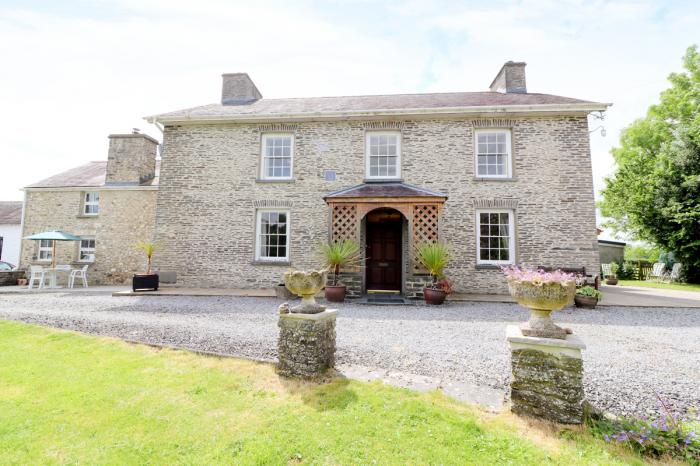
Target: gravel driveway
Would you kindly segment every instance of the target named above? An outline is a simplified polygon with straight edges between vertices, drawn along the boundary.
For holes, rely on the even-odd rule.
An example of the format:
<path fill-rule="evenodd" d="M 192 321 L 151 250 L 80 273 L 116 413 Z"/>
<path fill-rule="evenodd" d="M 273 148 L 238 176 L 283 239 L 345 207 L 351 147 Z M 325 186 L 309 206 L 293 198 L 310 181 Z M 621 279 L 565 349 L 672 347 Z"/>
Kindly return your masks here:
<path fill-rule="evenodd" d="M 340 305 L 337 326 L 337 360 L 340 367 L 369 367 L 438 378 L 445 384 L 453 382 L 487 386 L 505 393 L 509 375 L 509 357 L 504 335 L 506 324 L 527 320 L 527 311 L 513 304 L 489 303 L 451 303 L 441 307 Z M 265 298 L 211 297 L 114 297 L 99 293 L 11 295 L 0 296 L 0 318 L 10 319 L 155 344 L 170 345 L 273 361 L 276 357 L 276 311 L 279 301 Z M 656 391 L 681 410 L 700 405 L 700 309 L 603 307 L 596 310 L 567 309 L 556 314 L 555 319 L 561 324 L 572 327 L 588 346 L 584 354 L 586 393 L 593 405 L 618 413 L 638 412 L 657 408 Z"/>

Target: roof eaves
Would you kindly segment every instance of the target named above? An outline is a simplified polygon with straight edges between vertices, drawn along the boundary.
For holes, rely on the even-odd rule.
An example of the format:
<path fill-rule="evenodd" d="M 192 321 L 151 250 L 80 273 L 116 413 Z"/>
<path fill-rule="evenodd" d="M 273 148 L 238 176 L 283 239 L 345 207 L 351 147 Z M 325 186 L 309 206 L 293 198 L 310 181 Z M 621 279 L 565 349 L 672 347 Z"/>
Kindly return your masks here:
<path fill-rule="evenodd" d="M 539 114 L 566 113 L 587 113 L 597 111 L 605 111 L 613 103 L 581 102 L 583 103 L 508 105 L 494 105 L 451 107 L 359 110 L 341 111 L 323 111 L 300 113 L 254 113 L 223 115 L 219 114 L 195 115 L 188 111 L 182 115 L 173 115 L 163 114 L 144 117 L 145 120 L 151 123 L 157 122 L 166 123 L 211 122 L 211 123 L 232 121 L 245 122 L 322 119 L 347 119 L 364 117 L 441 115 L 462 115 L 494 113 L 500 114 L 517 113 L 535 113 Z"/>

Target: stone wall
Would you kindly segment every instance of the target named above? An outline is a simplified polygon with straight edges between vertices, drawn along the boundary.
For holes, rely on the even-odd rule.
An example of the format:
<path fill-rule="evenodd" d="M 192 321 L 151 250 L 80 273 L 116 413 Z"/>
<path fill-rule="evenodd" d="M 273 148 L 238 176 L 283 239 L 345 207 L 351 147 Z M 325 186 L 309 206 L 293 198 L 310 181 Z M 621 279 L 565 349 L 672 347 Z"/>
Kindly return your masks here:
<path fill-rule="evenodd" d="M 18 279 L 25 278 L 25 274 L 24 271 L 18 270 L 8 271 L 4 270 L 0 270 L 0 286 L 12 286 L 17 285 Z"/>
<path fill-rule="evenodd" d="M 27 190 L 24 217 L 23 237 L 48 230 L 61 230 L 80 236 L 93 236 L 96 240 L 96 258 L 94 263 L 78 262 L 79 242 L 57 242 L 56 248 L 57 264 L 69 264 L 76 268 L 89 264 L 88 276 L 90 284 L 119 284 L 129 282 L 133 273 L 144 270 L 146 263 L 143 253 L 135 249 L 134 245 L 140 240 L 152 241 L 154 235 L 155 209 L 157 189 L 145 188 L 127 190 L 90 188 L 87 190 L 100 192 L 100 213 L 96 216 L 80 216 L 83 195 L 84 191 L 68 188 L 61 190 Z M 37 261 L 38 241 L 22 240 L 22 246 L 20 266 L 26 269 L 30 264 L 49 265 L 50 263 Z"/>
<path fill-rule="evenodd" d="M 374 124 L 356 121 L 313 122 L 284 125 L 237 124 L 167 126 L 165 130 L 155 234 L 165 245 L 155 262 L 161 270 L 178 270 L 178 285 L 191 286 L 228 287 L 269 287 L 279 282 L 286 267 L 309 268 L 319 266 L 311 253 L 318 242 L 329 239 L 329 210 L 322 198 L 330 192 L 362 183 L 365 175 L 365 130 Z M 440 225 L 440 236 L 453 244 L 453 260 L 447 271 L 458 292 L 505 293 L 506 283 L 498 269 L 476 266 L 475 202 L 480 205 L 515 205 L 516 261 L 527 266 L 584 266 L 591 271 L 599 268 L 587 117 L 583 116 L 535 117 L 507 120 L 471 119 L 415 120 L 402 122 L 402 174 L 405 182 L 448 194 Z M 501 181 L 476 179 L 474 168 L 473 127 L 512 127 L 514 180 Z M 255 211 L 261 205 L 282 207 L 291 211 L 290 264 L 259 264 L 254 261 Z M 260 141 L 263 131 L 286 131 L 295 133 L 294 180 L 286 182 L 265 182 L 257 180 L 260 169 Z M 336 181 L 324 181 L 323 170 L 337 170 Z"/>

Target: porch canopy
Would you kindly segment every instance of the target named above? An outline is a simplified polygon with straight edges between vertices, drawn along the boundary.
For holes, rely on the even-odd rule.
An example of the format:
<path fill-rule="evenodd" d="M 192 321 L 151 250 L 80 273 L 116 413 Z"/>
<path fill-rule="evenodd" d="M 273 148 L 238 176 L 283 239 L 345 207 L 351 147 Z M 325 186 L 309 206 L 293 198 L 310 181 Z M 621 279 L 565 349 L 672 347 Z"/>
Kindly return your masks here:
<path fill-rule="evenodd" d="M 49 240 L 53 241 L 52 246 L 52 268 L 56 267 L 56 241 L 79 241 L 82 239 L 80 237 L 63 231 L 57 230 L 47 231 L 24 237 L 24 239 L 33 240 Z"/>
<path fill-rule="evenodd" d="M 439 221 L 444 203 L 447 199 L 447 195 L 442 193 L 400 182 L 369 182 L 327 194 L 324 199 L 331 209 L 331 240 L 353 239 L 360 244 L 361 232 L 361 223 L 366 214 L 377 208 L 391 208 L 397 210 L 407 219 L 409 237 L 411 241 L 411 257 L 412 267 L 416 267 L 414 251 L 415 245 L 422 243 L 435 243 L 439 237 Z"/>

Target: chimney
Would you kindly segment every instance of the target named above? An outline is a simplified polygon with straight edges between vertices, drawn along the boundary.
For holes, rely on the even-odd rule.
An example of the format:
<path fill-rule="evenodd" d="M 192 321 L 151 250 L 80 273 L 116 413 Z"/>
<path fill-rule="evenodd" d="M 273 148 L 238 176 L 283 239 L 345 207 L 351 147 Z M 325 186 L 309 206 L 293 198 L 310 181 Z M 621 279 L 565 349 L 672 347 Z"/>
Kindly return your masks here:
<path fill-rule="evenodd" d="M 493 92 L 508 93 L 527 93 L 525 69 L 526 63 L 524 62 L 518 62 L 508 61 L 503 66 L 491 84 L 489 89 Z"/>
<path fill-rule="evenodd" d="M 251 103 L 263 98 L 261 94 L 247 73 L 227 73 L 222 75 L 223 79 L 222 94 L 221 104 L 225 105 L 239 105 Z"/>
<path fill-rule="evenodd" d="M 145 134 L 140 134 L 136 128 L 131 134 L 115 134 L 109 135 L 109 143 L 108 158 L 105 185 L 138 185 L 150 180 L 155 176 L 155 170 L 158 141 Z"/>

